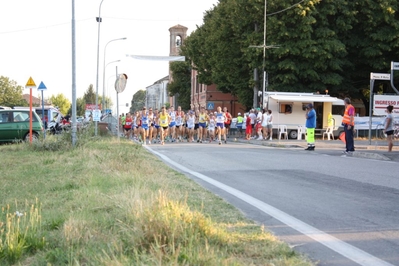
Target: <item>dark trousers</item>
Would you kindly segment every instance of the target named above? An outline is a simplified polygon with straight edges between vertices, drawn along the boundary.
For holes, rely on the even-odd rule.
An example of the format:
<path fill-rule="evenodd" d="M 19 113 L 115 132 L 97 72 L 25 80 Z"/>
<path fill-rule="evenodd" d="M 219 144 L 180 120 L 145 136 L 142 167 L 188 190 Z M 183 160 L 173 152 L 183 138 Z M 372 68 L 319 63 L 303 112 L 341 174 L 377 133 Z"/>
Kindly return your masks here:
<path fill-rule="evenodd" d="M 352 125 L 350 129 L 348 129 L 348 125 L 344 125 L 345 136 L 346 146 L 346 151 L 355 151 L 354 146 L 354 128 Z"/>

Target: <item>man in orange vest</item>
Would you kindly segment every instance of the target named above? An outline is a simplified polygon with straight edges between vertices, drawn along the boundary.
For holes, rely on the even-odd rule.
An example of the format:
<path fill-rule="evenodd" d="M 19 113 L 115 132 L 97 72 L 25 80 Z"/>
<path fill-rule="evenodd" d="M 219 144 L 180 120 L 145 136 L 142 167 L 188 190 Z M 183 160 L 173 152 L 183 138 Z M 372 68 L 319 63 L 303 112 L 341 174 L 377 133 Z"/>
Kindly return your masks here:
<path fill-rule="evenodd" d="M 342 124 L 344 127 L 345 135 L 346 147 L 346 151 L 344 151 L 345 154 L 349 154 L 355 151 L 354 146 L 354 123 L 355 109 L 351 103 L 350 99 L 345 97 L 344 101 L 345 107 L 345 112 L 342 120 Z"/>

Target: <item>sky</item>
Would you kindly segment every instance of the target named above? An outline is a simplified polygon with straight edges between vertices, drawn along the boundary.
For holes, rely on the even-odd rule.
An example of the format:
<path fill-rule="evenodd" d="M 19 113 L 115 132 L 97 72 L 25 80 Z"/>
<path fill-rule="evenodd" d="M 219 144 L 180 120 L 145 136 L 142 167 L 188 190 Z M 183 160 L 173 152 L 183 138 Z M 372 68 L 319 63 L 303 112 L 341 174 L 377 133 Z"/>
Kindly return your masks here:
<path fill-rule="evenodd" d="M 218 0 L 149 0 L 145 1 L 129 0 L 103 0 L 101 7 L 100 41 L 98 50 L 98 24 L 95 18 L 99 16 L 101 0 L 75 0 L 76 72 L 76 89 L 77 97 L 81 97 L 91 84 L 101 97 L 103 93 L 116 104 L 116 95 L 114 87 L 116 70 L 128 76 L 126 90 L 119 94 L 120 112 L 127 112 L 126 103 L 130 104 L 133 94 L 151 85 L 156 81 L 168 75 L 168 62 L 135 60 L 125 55 L 169 56 L 170 28 L 178 24 L 188 27 L 188 35 L 203 23 L 203 13 L 217 5 Z M 72 93 L 72 0 L 13 0 L 11 1 L 0 1 L 0 76 L 6 77 L 24 87 L 31 76 L 37 87 L 42 81 L 48 89 L 44 93 L 44 99 L 61 93 L 71 101 Z M 98 85 L 97 84 L 97 50 L 99 52 Z M 33 90 L 33 96 L 39 96 L 39 91 Z M 126 40 L 111 41 L 126 36 Z M 103 65 L 105 59 L 105 76 Z M 29 94 L 29 89 L 23 92 Z"/>

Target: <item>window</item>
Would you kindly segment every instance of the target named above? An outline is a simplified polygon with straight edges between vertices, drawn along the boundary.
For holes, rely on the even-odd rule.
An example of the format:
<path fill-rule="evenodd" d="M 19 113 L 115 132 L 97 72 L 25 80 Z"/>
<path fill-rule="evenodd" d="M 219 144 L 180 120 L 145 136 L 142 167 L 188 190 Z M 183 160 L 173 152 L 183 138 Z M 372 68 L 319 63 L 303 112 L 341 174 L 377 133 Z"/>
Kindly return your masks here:
<path fill-rule="evenodd" d="M 293 105 L 292 103 L 280 103 L 279 108 L 279 113 L 284 113 L 288 114 L 292 113 L 292 109 Z"/>
<path fill-rule="evenodd" d="M 345 110 L 345 106 L 341 105 L 332 105 L 332 115 L 339 115 L 343 116 Z"/>
<path fill-rule="evenodd" d="M 26 115 L 26 113 L 17 111 L 14 112 L 13 113 L 13 121 L 16 122 L 21 122 L 25 121 L 25 120 L 27 117 L 29 121 L 29 117 L 30 116 Z"/>
<path fill-rule="evenodd" d="M 0 123 L 4 123 L 8 122 L 9 113 L 7 112 L 2 112 L 0 118 Z"/>
<path fill-rule="evenodd" d="M 28 121 L 30 120 L 30 116 L 29 111 L 14 111 L 13 114 L 13 121 L 16 122 L 23 122 Z M 32 121 L 35 122 L 37 121 L 36 116 L 34 115 L 31 117 L 33 118 Z"/>
<path fill-rule="evenodd" d="M 180 47 L 182 45 L 182 41 L 181 36 L 177 36 L 176 39 L 176 47 Z"/>

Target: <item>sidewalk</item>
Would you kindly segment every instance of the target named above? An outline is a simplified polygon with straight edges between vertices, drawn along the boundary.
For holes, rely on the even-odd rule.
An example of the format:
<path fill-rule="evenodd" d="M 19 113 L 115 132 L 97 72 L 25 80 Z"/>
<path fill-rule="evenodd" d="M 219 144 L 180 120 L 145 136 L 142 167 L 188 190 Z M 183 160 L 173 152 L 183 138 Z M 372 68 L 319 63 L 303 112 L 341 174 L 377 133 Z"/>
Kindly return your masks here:
<path fill-rule="evenodd" d="M 357 157 L 381 160 L 392 161 L 399 162 L 399 141 L 394 141 L 393 151 L 389 153 L 387 150 L 387 142 L 383 140 L 371 140 L 371 145 L 369 145 L 369 141 L 364 139 L 355 139 L 355 151 L 352 156 Z M 256 145 L 260 145 L 272 147 L 305 149 L 307 146 L 306 140 L 287 139 L 273 139 L 272 141 L 268 140 L 246 140 L 243 138 L 238 138 L 233 135 L 229 135 L 229 141 L 234 141 L 242 143 L 246 143 Z M 328 150 L 345 151 L 345 144 L 340 140 L 328 140 L 316 139 L 315 145 L 316 147 L 316 151 L 321 150 Z"/>

